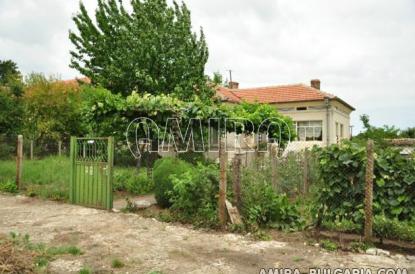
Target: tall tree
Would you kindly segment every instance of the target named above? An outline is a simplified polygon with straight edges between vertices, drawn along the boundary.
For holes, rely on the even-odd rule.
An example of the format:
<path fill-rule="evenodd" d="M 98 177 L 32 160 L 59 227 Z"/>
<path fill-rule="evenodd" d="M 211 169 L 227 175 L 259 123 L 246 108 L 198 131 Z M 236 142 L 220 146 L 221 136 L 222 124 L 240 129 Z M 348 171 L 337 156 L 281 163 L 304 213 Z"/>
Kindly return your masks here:
<path fill-rule="evenodd" d="M 77 32 L 70 31 L 69 37 L 75 47 L 71 54 L 71 67 L 76 69 L 84 75 L 92 79 L 92 83 L 98 84 L 114 92 L 121 92 L 124 96 L 128 95 L 134 90 L 153 94 L 170 93 L 176 93 L 180 98 L 189 100 L 194 95 L 211 98 L 213 91 L 206 86 L 206 78 L 204 72 L 204 68 L 208 58 L 208 51 L 203 31 L 201 28 L 199 36 L 192 31 L 190 11 L 185 4 L 178 5 L 175 1 L 170 7 L 165 0 L 131 0 L 132 11 L 128 12 L 123 5 L 122 0 L 98 0 L 98 6 L 95 12 L 95 21 L 91 19 L 82 2 L 80 4 L 80 11 L 73 19 L 77 27 Z"/>
<path fill-rule="evenodd" d="M 15 95 L 20 96 L 22 92 L 23 88 L 22 76 L 20 72 L 16 63 L 11 60 L 3 60 L 5 61 L 0 60 L 0 87 L 4 89 L 4 88 L 7 89 Z"/>

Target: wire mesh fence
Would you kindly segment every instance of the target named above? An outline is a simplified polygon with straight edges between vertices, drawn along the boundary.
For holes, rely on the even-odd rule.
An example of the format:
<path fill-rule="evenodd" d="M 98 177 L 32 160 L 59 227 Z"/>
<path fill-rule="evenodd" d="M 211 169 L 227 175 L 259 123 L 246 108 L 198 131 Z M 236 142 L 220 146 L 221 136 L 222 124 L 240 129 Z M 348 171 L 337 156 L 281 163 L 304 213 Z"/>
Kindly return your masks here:
<path fill-rule="evenodd" d="M 339 145 L 315 150 L 310 148 L 287 151 L 271 145 L 266 151 L 243 151 L 239 150 L 226 152 L 226 165 L 228 197 L 236 205 L 243 203 L 243 188 L 250 185 L 265 184 L 270 185 L 275 193 L 287 196 L 290 202 L 303 204 L 305 209 L 302 213 L 308 219 L 325 228 L 363 233 L 365 225 L 365 206 L 371 200 L 365 201 L 367 152 L 364 146 L 344 145 Z M 372 181 L 372 203 L 374 222 L 373 230 L 379 229 L 375 218 L 380 214 L 403 221 L 412 221 L 408 218 L 415 207 L 413 196 L 415 192 L 414 165 L 414 140 L 401 140 L 382 147 L 375 145 L 374 174 Z M 28 195 L 38 196 L 58 200 L 68 200 L 70 167 L 69 154 L 70 146 L 68 141 L 58 141 L 54 140 L 39 142 L 24 138 L 23 152 L 24 156 L 22 180 L 22 187 Z M 179 152 L 172 150 L 165 152 L 155 152 L 143 151 L 140 158 L 134 157 L 127 145 L 120 141 L 115 146 L 114 189 L 136 194 L 150 193 L 154 188 L 153 171 L 157 160 L 164 157 L 175 157 L 189 163 L 197 169 L 199 165 L 211 165 L 217 168 L 217 180 L 221 179 L 219 160 L 219 151 L 193 152 L 195 151 Z M 0 183 L 7 182 L 13 185 L 16 178 L 16 168 L 17 136 L 0 136 Z M 87 153 L 91 148 L 80 148 L 79 153 Z M 316 208 L 314 212 L 309 211 L 311 207 Z M 404 193 L 396 194 L 402 189 Z M 256 191 L 253 187 L 249 191 Z M 397 188 L 398 183 L 401 187 Z"/>

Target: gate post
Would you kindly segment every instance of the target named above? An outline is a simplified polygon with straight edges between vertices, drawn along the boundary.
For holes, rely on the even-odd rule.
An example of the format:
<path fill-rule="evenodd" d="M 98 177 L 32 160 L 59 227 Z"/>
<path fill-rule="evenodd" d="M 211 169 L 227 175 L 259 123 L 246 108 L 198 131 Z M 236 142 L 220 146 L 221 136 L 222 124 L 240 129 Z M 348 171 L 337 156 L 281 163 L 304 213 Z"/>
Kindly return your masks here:
<path fill-rule="evenodd" d="M 114 155 L 114 137 L 109 137 L 108 140 L 108 181 L 107 179 L 108 184 L 107 188 L 109 192 L 107 196 L 106 206 L 109 211 L 113 208 L 113 175 Z"/>
<path fill-rule="evenodd" d="M 21 183 L 22 174 L 23 164 L 23 135 L 18 135 L 17 146 L 16 168 L 16 185 L 17 189 L 20 189 Z"/>
<path fill-rule="evenodd" d="M 76 151 L 77 151 L 76 147 L 77 141 L 76 142 L 76 137 L 71 137 L 70 142 L 70 163 L 71 168 L 70 175 L 70 194 L 69 192 L 70 201 L 71 203 L 75 203 L 74 194 L 74 190 L 75 190 L 74 186 L 75 182 L 76 170 L 75 172 L 76 167 L 75 163 L 76 157 Z"/>

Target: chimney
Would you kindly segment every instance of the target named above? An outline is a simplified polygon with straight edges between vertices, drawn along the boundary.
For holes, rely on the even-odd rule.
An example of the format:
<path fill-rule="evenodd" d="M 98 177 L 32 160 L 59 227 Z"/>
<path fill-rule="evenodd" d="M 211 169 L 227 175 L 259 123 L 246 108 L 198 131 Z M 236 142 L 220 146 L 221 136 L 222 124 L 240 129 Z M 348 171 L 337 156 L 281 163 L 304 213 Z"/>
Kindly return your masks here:
<path fill-rule="evenodd" d="M 311 82 L 311 87 L 315 88 L 316 89 L 320 90 L 320 80 L 318 79 L 312 79 Z"/>
<path fill-rule="evenodd" d="M 239 83 L 234 81 L 230 81 L 229 84 L 229 88 L 232 89 L 238 89 L 239 87 Z"/>

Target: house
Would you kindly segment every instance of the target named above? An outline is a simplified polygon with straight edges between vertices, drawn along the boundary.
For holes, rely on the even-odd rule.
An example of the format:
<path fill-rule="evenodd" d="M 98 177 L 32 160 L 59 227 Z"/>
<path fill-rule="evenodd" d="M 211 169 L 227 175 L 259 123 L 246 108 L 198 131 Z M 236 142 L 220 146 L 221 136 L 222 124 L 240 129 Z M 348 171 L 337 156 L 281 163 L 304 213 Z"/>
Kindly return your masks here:
<path fill-rule="evenodd" d="M 313 144 L 321 145 L 333 144 L 338 142 L 343 139 L 348 139 L 351 137 L 350 122 L 350 113 L 356 109 L 340 98 L 324 91 L 320 90 L 320 79 L 311 80 L 310 86 L 303 84 L 297 84 L 250 88 L 239 88 L 239 83 L 230 81 L 229 88 L 221 87 L 217 88 L 217 96 L 223 101 L 228 103 L 235 104 L 245 101 L 271 104 L 277 108 L 279 112 L 292 118 L 295 124 L 297 135 L 297 146 L 302 146 L 307 147 Z"/>

